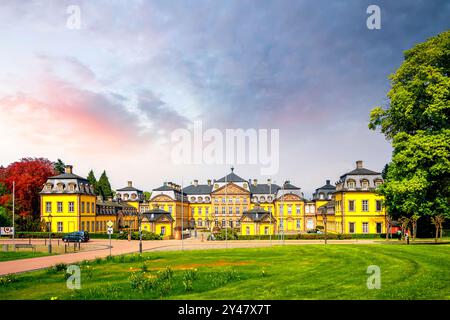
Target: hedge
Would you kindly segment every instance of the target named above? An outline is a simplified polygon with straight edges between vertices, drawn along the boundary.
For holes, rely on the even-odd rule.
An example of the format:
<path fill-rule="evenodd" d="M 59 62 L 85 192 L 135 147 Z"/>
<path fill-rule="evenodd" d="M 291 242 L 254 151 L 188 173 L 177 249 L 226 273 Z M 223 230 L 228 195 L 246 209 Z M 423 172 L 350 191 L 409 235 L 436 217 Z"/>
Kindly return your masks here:
<path fill-rule="evenodd" d="M 344 239 L 368 239 L 385 238 L 385 234 L 341 234 L 329 233 L 327 235 L 327 239 L 343 240 Z M 326 238 L 324 234 L 310 233 L 305 233 L 301 234 L 285 234 L 284 237 L 285 240 L 317 240 Z M 270 235 L 239 235 L 239 240 L 270 240 Z M 279 239 L 279 235 L 271 235 L 273 240 Z"/>
<path fill-rule="evenodd" d="M 16 238 L 27 238 L 25 239 L 31 238 L 35 239 L 36 238 L 49 238 L 49 232 L 15 232 Z M 142 233 L 142 240 L 162 240 L 161 236 L 154 233 L 143 230 Z M 89 233 L 90 239 L 109 239 L 109 235 L 105 233 Z M 111 239 L 128 239 L 128 232 L 121 233 L 117 232 L 111 235 Z M 52 233 L 51 237 L 55 239 L 56 238 L 61 238 L 68 233 Z M 139 232 L 132 232 L 132 240 L 139 240 Z"/>

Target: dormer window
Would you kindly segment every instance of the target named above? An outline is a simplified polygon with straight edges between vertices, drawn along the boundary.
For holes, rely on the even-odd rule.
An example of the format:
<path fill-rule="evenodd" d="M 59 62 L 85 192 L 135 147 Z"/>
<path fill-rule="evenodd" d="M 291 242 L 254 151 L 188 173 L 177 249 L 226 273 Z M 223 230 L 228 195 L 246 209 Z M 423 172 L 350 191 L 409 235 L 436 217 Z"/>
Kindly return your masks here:
<path fill-rule="evenodd" d="M 68 185 L 68 188 L 69 192 L 74 192 L 75 190 L 75 184 L 71 183 Z"/>
<path fill-rule="evenodd" d="M 363 180 L 362 179 L 361 184 L 362 189 L 367 190 L 369 187 L 369 181 L 367 180 Z"/>
<path fill-rule="evenodd" d="M 203 197 L 198 197 L 198 202 L 203 202 Z"/>
<path fill-rule="evenodd" d="M 131 199 L 133 199 L 133 200 L 137 198 L 137 195 L 134 193 L 131 194 Z"/>
<path fill-rule="evenodd" d="M 347 185 L 348 189 L 355 189 L 356 185 L 355 181 L 353 180 L 349 180 L 348 182 L 347 180 Z"/>
<path fill-rule="evenodd" d="M 327 194 L 327 199 L 330 200 L 331 200 L 332 196 L 332 194 L 330 193 Z"/>
<path fill-rule="evenodd" d="M 382 182 L 382 180 L 378 180 L 380 179 L 376 180 L 375 181 L 375 187 L 377 187 L 381 186 Z"/>
<path fill-rule="evenodd" d="M 195 197 L 191 197 L 190 200 L 191 202 L 195 202 L 196 200 L 196 198 Z"/>
<path fill-rule="evenodd" d="M 51 183 L 49 183 L 45 185 L 45 191 L 51 191 L 53 186 Z"/>
<path fill-rule="evenodd" d="M 129 194 L 127 193 L 126 192 L 123 196 L 126 201 L 129 197 Z"/>
<path fill-rule="evenodd" d="M 58 183 L 57 186 L 57 191 L 58 191 L 62 192 L 64 189 L 64 184 L 62 183 Z"/>
<path fill-rule="evenodd" d="M 325 196 L 324 193 L 319 193 L 319 199 L 323 200 L 324 198 L 325 200 Z"/>
<path fill-rule="evenodd" d="M 265 202 L 265 200 L 266 200 L 264 196 L 261 196 L 260 199 L 261 202 Z"/>

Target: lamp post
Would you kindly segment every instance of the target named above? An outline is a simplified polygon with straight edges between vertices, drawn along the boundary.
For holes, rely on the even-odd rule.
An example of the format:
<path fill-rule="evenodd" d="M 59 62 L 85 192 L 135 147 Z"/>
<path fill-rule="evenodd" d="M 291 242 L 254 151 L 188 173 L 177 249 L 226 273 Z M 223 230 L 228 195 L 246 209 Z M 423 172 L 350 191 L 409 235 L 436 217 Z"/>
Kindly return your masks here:
<path fill-rule="evenodd" d="M 326 210 L 328 209 L 325 209 L 325 211 L 322 211 L 322 217 L 324 225 L 324 236 L 325 244 L 327 244 L 327 215 Z"/>
<path fill-rule="evenodd" d="M 142 254 L 142 220 L 143 216 L 142 212 L 138 212 L 138 216 L 139 230 L 139 253 Z"/>
<path fill-rule="evenodd" d="M 48 216 L 49 222 L 49 240 L 48 249 L 48 253 L 52 253 L 51 235 L 52 231 L 52 216 L 50 212 Z"/>

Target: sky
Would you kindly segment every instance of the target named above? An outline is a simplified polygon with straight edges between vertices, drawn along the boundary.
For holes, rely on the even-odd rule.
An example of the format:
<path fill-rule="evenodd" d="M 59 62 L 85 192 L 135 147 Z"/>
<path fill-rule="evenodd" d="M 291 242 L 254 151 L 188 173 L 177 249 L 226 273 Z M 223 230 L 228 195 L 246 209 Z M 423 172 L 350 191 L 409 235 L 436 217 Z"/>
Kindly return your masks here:
<path fill-rule="evenodd" d="M 231 164 L 179 163 L 174 160 L 172 134 L 179 129 L 192 130 L 194 122 L 201 122 L 204 129 L 255 129 L 279 130 L 279 170 L 270 176 L 261 174 L 262 164 L 234 163 L 234 172 L 245 179 L 272 180 L 279 184 L 286 180 L 300 187 L 307 197 L 328 179 L 334 182 L 344 173 L 354 168 L 356 160 L 362 160 L 368 169 L 381 171 L 391 156 L 391 147 L 382 134 L 367 128 L 370 110 L 375 106 L 388 106 L 389 77 L 402 63 L 404 50 L 450 28 L 450 1 L 364 1 L 358 0 L 336 1 L 241 0 L 187 1 L 19 1 L 1 0 L 0 8 L 0 164 L 5 166 L 24 157 L 44 157 L 54 161 L 59 158 L 75 167 L 73 172 L 85 177 L 91 168 L 98 176 L 105 169 L 114 188 L 126 187 L 127 181 L 144 190 L 157 189 L 165 180 L 187 185 L 197 178 L 203 184 L 208 179 L 218 179 L 230 171 Z M 381 10 L 381 29 L 367 29 L 367 6 L 377 4 Z M 79 28 L 73 28 L 74 11 L 68 9 L 72 4 L 79 8 Z"/>

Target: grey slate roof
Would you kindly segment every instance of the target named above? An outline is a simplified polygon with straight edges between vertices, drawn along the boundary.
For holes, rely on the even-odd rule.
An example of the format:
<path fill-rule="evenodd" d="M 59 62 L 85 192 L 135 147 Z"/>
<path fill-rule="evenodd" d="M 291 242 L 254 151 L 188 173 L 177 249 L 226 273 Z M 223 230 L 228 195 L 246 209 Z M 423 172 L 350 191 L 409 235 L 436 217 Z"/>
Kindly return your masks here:
<path fill-rule="evenodd" d="M 206 185 L 208 184 L 204 185 L 196 185 L 198 186 L 192 185 L 188 186 L 183 189 L 183 192 L 188 195 L 195 195 L 206 194 L 210 194 L 212 191 L 213 186 L 211 185 Z"/>
<path fill-rule="evenodd" d="M 226 176 L 218 180 L 215 181 L 217 182 L 248 182 L 242 178 L 238 176 L 233 172 L 232 172 Z"/>
<path fill-rule="evenodd" d="M 377 172 L 364 168 L 357 168 L 349 172 L 344 174 L 340 177 L 341 179 L 348 175 L 379 175 L 382 173 Z"/>
<path fill-rule="evenodd" d="M 153 209 L 143 213 L 144 216 L 150 221 L 156 221 L 160 219 L 163 216 L 167 217 L 170 221 L 173 221 L 172 215 L 168 212 L 158 208 L 155 208 Z"/>
<path fill-rule="evenodd" d="M 275 194 L 281 187 L 275 184 L 271 184 L 271 186 L 268 185 L 270 184 L 257 184 L 256 186 L 252 184 L 248 187 L 250 187 L 250 192 L 253 194 L 269 194 L 270 192 L 273 194 Z"/>
<path fill-rule="evenodd" d="M 60 180 L 67 179 L 74 179 L 81 180 L 86 182 L 89 181 L 85 178 L 79 176 L 75 174 L 70 173 L 63 173 L 58 175 L 47 178 L 50 179 L 62 179 Z"/>
<path fill-rule="evenodd" d="M 284 184 L 284 189 L 287 190 L 299 190 L 300 188 L 293 185 L 289 182 Z"/>
<path fill-rule="evenodd" d="M 143 192 L 143 191 L 136 188 L 127 186 L 127 187 L 122 188 L 120 189 L 115 190 L 117 191 L 130 191 Z"/>
<path fill-rule="evenodd" d="M 243 213 L 241 217 L 241 221 L 244 217 L 248 217 L 252 220 L 256 222 L 262 221 L 263 220 L 267 217 L 274 219 L 273 215 L 268 211 L 265 210 L 260 207 L 256 207 L 252 209 L 244 212 Z"/>

